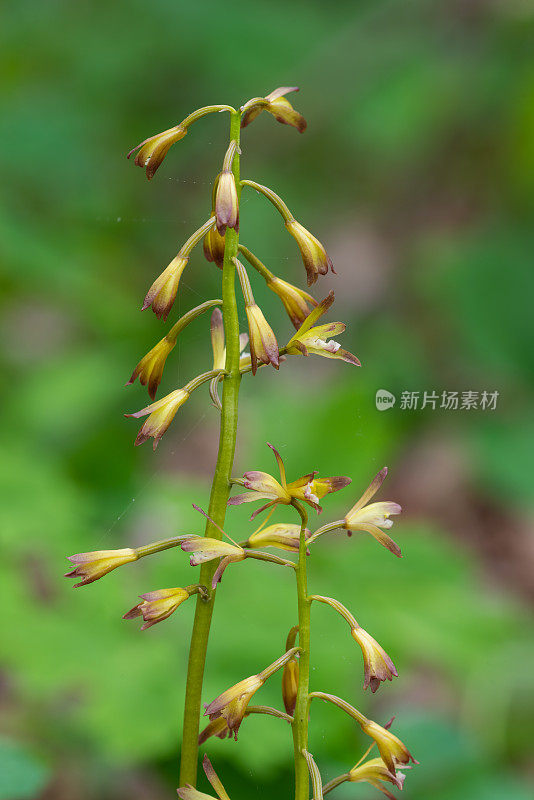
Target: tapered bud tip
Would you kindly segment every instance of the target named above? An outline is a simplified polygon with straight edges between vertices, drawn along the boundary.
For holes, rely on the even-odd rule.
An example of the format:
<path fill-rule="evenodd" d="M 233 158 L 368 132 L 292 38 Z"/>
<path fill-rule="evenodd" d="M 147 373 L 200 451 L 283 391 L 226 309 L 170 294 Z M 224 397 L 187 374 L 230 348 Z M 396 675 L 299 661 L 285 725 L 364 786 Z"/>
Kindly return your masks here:
<path fill-rule="evenodd" d="M 233 228 L 237 231 L 239 228 L 239 206 L 234 174 L 228 170 L 224 170 L 221 174 L 218 181 L 215 199 L 215 206 L 216 224 L 219 235 L 224 236 L 227 227 Z"/>

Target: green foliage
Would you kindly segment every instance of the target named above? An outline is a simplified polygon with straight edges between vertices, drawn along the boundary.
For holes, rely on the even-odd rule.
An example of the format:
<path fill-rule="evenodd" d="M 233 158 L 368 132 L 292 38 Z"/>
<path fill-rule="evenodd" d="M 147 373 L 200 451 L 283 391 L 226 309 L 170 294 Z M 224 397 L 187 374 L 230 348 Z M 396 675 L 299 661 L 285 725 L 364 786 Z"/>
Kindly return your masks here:
<path fill-rule="evenodd" d="M 0 739 L 0 799 L 5 800 L 24 800 L 34 798 L 45 787 L 50 775 L 50 769 L 26 747 L 6 739 Z"/>

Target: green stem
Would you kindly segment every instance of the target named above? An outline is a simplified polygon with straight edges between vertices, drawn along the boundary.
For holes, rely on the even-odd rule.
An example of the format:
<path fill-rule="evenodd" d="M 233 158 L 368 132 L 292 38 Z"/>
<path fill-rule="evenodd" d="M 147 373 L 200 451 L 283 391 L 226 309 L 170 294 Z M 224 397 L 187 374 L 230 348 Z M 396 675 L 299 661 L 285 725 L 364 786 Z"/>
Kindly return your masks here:
<path fill-rule="evenodd" d="M 299 676 L 296 703 L 294 712 L 293 731 L 295 771 L 295 800 L 308 800 L 309 794 L 309 772 L 307 762 L 303 752 L 308 750 L 308 706 L 310 655 L 310 601 L 307 595 L 306 551 L 307 547 L 305 536 L 308 518 L 307 512 L 300 502 L 294 499 L 293 504 L 301 518 L 301 525 L 299 551 L 299 557 L 296 569 L 298 608 L 299 646 L 300 650 L 299 659 Z"/>
<path fill-rule="evenodd" d="M 222 284 L 223 316 L 226 344 L 226 374 L 223 381 L 222 405 L 218 456 L 212 486 L 208 514 L 220 527 L 224 527 L 235 450 L 238 414 L 238 395 L 241 377 L 239 366 L 239 324 L 235 290 L 235 268 L 233 260 L 237 255 L 239 239 L 236 230 L 228 228 L 226 232 Z M 180 786 L 196 784 L 198 757 L 198 741 L 202 686 L 207 647 L 216 590 L 209 589 L 209 598 L 205 600 L 198 596 L 191 639 L 186 689 L 181 757 Z M 237 145 L 232 167 L 239 198 L 240 189 L 239 150 L 241 113 L 235 112 L 231 113 L 230 138 Z M 199 583 L 211 588 L 216 562 L 208 562 L 201 567 Z M 222 533 L 208 521 L 205 531 L 207 537 L 222 539 Z"/>

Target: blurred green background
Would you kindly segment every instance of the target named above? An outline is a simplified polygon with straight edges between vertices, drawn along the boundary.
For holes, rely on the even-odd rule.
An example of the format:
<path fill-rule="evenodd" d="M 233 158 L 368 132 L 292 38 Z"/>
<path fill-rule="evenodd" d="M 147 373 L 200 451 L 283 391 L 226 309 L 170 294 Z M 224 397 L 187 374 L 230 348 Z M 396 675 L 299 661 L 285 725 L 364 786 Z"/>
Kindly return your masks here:
<path fill-rule="evenodd" d="M 409 775 L 405 795 L 414 800 L 523 800 L 533 795 L 532 720 L 534 709 L 533 541 L 529 529 L 533 497 L 532 213 L 534 205 L 534 8 L 527 0 L 423 2 L 170 2 L 20 2 L 4 7 L 1 56 L 3 178 L 0 189 L 2 418 L 0 599 L 2 610 L 0 693 L 0 799 L 5 800 L 158 800 L 175 795 L 187 648 L 194 603 L 147 633 L 120 619 L 140 592 L 195 580 L 184 555 L 170 550 L 74 592 L 62 575 L 67 553 L 137 544 L 202 528 L 190 502 L 206 506 L 217 441 L 218 417 L 203 389 L 182 409 L 158 449 L 132 447 L 138 424 L 121 416 L 147 404 L 140 384 L 123 388 L 136 362 L 169 328 L 138 308 L 150 283 L 209 212 L 210 184 L 226 148 L 228 115 L 207 117 L 173 148 L 151 184 L 124 156 L 135 143 L 175 123 L 199 105 L 223 102 L 236 105 L 281 85 L 300 84 L 301 93 L 290 98 L 310 123 L 304 136 L 263 114 L 243 134 L 242 173 L 278 190 L 301 221 L 326 244 L 338 272 L 313 288 L 318 300 L 336 288 L 335 318 L 349 322 L 342 344 L 362 358 L 362 369 L 322 359 L 297 358 L 243 381 L 236 469 L 274 469 L 266 440 L 279 446 L 291 477 L 312 469 L 352 476 L 354 485 L 325 502 L 324 521 L 341 516 L 385 463 L 391 470 L 379 498 L 399 501 L 406 511 L 392 530 L 405 555 L 398 561 L 368 537 L 335 535 L 318 543 L 309 564 L 311 590 L 339 597 L 394 658 L 401 676 L 372 696 L 362 693 L 362 660 L 344 625 L 321 606 L 314 611 L 312 687 L 343 695 L 380 722 L 397 713 L 396 729 L 422 763 Z M 277 658 L 296 613 L 292 577 L 269 565 L 245 563 L 227 571 L 217 600 L 204 700 Z M 206 746 L 233 799 L 291 795 L 291 731 L 278 719 L 246 719 L 237 742 L 212 740 Z M 241 204 L 242 240 L 278 275 L 303 285 L 304 272 L 295 244 L 268 203 L 249 191 Z M 313 708 L 310 744 L 326 780 L 355 764 L 364 745 L 354 725 L 337 710 L 320 704 Z M 167 364 L 161 395 L 211 366 L 207 316 L 190 326 Z M 499 391 L 497 410 L 401 409 L 402 391 Z M 203 299 L 218 296 L 220 273 L 198 249 L 186 272 L 169 323 Z M 254 292 L 283 344 L 292 330 L 276 297 L 252 274 Z M 245 508 L 229 515 L 227 529 L 240 540 L 251 530 Z M 349 785 L 336 790 L 340 798 L 376 797 L 373 787 Z M 258 702 L 280 705 L 278 678 L 258 694 Z M 378 412 L 374 396 L 380 388 L 396 394 L 395 407 Z"/>

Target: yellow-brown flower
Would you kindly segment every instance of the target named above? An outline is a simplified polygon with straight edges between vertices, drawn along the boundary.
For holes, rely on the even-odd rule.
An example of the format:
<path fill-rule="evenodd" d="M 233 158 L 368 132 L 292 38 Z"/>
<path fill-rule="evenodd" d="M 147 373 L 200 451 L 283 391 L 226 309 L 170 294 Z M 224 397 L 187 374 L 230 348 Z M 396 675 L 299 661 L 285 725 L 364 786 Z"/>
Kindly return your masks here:
<path fill-rule="evenodd" d="M 166 269 L 159 275 L 150 288 L 146 295 L 141 310 L 145 310 L 152 305 L 153 310 L 157 317 L 166 320 L 169 313 L 175 300 L 181 276 L 188 262 L 189 257 L 178 254 L 170 263 Z"/>
<path fill-rule="evenodd" d="M 88 584 L 102 577 L 111 571 L 127 563 L 137 560 L 138 556 L 136 550 L 129 548 L 114 550 L 103 550 L 76 554 L 67 558 L 75 565 L 75 569 L 65 574 L 66 577 L 82 578 L 80 582 L 74 585 L 74 588 Z"/>
<path fill-rule="evenodd" d="M 244 473 L 243 479 L 239 483 L 249 490 L 249 493 L 234 496 L 228 500 L 228 505 L 238 505 L 262 499 L 266 499 L 270 501 L 252 514 L 251 520 L 259 513 L 278 504 L 290 505 L 293 499 L 301 500 L 309 505 L 319 512 L 323 510 L 318 501 L 327 494 L 340 490 L 351 482 L 350 478 L 339 476 L 317 479 L 314 472 L 304 476 L 291 483 L 287 483 L 285 469 L 282 458 L 276 449 L 268 443 L 276 458 L 280 473 L 280 483 L 268 473 L 257 471 L 251 471 Z"/>
<path fill-rule="evenodd" d="M 361 648 L 364 662 L 364 689 L 370 687 L 373 694 L 378 689 L 381 681 L 390 680 L 398 676 L 394 663 L 385 651 L 380 645 L 369 633 L 359 626 L 356 626 L 351 629 L 351 634 Z"/>
<path fill-rule="evenodd" d="M 299 223 L 293 217 L 285 222 L 286 229 L 295 239 L 299 248 L 307 274 L 307 282 L 309 286 L 315 283 L 320 275 L 326 275 L 329 270 L 334 271 L 332 262 L 321 242 Z"/>
<path fill-rule="evenodd" d="M 396 773 L 397 766 L 407 765 L 410 761 L 416 764 L 418 763 L 401 740 L 385 728 L 370 720 L 366 720 L 361 725 L 363 731 L 375 741 L 383 761 L 390 773 Z"/>
<path fill-rule="evenodd" d="M 164 337 L 142 358 L 135 368 L 127 384 L 130 385 L 139 377 L 140 382 L 143 386 L 148 384 L 148 392 L 150 397 L 154 399 L 159 385 L 161 381 L 164 367 L 168 356 L 176 344 L 176 338 L 173 342 L 168 337 Z"/>
<path fill-rule="evenodd" d="M 394 523 L 390 516 L 401 513 L 401 507 L 398 503 L 387 501 L 368 504 L 378 490 L 389 472 L 385 466 L 376 476 L 357 502 L 347 514 L 343 522 L 343 526 L 350 534 L 355 531 L 362 531 L 370 533 L 377 541 L 397 556 L 401 558 L 401 551 L 398 545 L 381 528 L 390 529 Z"/>
<path fill-rule="evenodd" d="M 237 740 L 238 731 L 246 712 L 251 698 L 272 674 L 285 665 L 297 652 L 297 648 L 292 648 L 282 656 L 258 674 L 249 677 L 239 682 L 224 692 L 213 701 L 205 706 L 205 714 L 212 722 L 222 717 L 225 721 L 231 734 Z"/>
<path fill-rule="evenodd" d="M 214 263 L 221 269 L 223 268 L 225 244 L 225 236 L 220 234 L 215 224 L 204 237 L 203 248 L 205 257 L 210 263 Z"/>
<path fill-rule="evenodd" d="M 338 335 L 345 331 L 346 325 L 341 322 L 328 323 L 316 326 L 315 322 L 330 308 L 334 300 L 334 294 L 332 290 L 327 297 L 315 308 L 310 312 L 295 334 L 289 341 L 285 349 L 288 354 L 316 355 L 333 359 L 339 359 L 357 366 L 361 366 L 359 359 L 348 351 L 343 349 L 339 343 L 328 337 Z"/>
<path fill-rule="evenodd" d="M 295 286 L 277 277 L 273 277 L 267 284 L 272 291 L 279 296 L 290 319 L 295 328 L 298 330 L 311 311 L 309 304 L 313 307 L 317 306 L 317 302 L 311 295 Z"/>
<path fill-rule="evenodd" d="M 271 364 L 275 369 L 279 369 L 279 350 L 277 341 L 273 331 L 267 322 L 261 310 L 258 305 L 254 303 L 245 307 L 249 329 L 249 338 L 252 372 L 255 376 L 259 364 Z"/>
<path fill-rule="evenodd" d="M 125 414 L 126 417 L 132 417 L 137 418 L 148 415 L 148 419 L 144 423 L 139 431 L 134 444 L 137 446 L 147 441 L 150 437 L 154 438 L 153 449 L 155 450 L 161 438 L 167 430 L 171 423 L 177 411 L 188 399 L 191 394 L 184 388 L 173 391 L 158 401 L 136 412 L 129 414 Z"/>
<path fill-rule="evenodd" d="M 298 87 L 280 87 L 263 98 L 254 98 L 246 103 L 242 108 L 241 128 L 245 128 L 249 124 L 264 110 L 272 114 L 275 118 L 279 122 L 293 126 L 302 133 L 306 129 L 307 125 L 306 121 L 302 115 L 295 111 L 284 95 L 291 92 L 298 91 Z"/>
<path fill-rule="evenodd" d="M 395 796 L 384 787 L 380 782 L 388 782 L 394 785 L 401 790 L 406 776 L 400 772 L 390 771 L 382 759 L 378 757 L 367 760 L 351 769 L 348 774 L 348 780 L 351 782 L 367 782 L 384 793 L 391 800 L 395 800 Z"/>
<path fill-rule="evenodd" d="M 272 364 L 277 370 L 279 367 L 279 352 L 277 340 L 272 330 L 268 324 L 261 310 L 255 302 L 248 276 L 243 264 L 235 257 L 233 260 L 237 270 L 245 302 L 245 309 L 248 321 L 251 364 L 253 375 L 257 370 L 258 364 Z"/>
<path fill-rule="evenodd" d="M 132 619 L 142 615 L 144 622 L 140 630 L 147 629 L 155 624 L 168 618 L 190 595 L 186 589 L 178 587 L 166 589 L 149 592 L 140 596 L 141 602 L 128 611 L 123 617 L 125 619 Z"/>
<path fill-rule="evenodd" d="M 138 151 L 134 161 L 136 165 L 146 169 L 147 180 L 151 179 L 161 164 L 171 146 L 185 136 L 187 132 L 187 128 L 177 125 L 169 129 L 146 139 L 129 152 L 127 158 L 129 159 L 134 152 Z"/>
<path fill-rule="evenodd" d="M 254 675 L 239 682 L 229 689 L 224 692 L 213 701 L 205 706 L 205 715 L 210 717 L 211 722 L 221 717 L 225 720 L 226 724 L 231 735 L 237 740 L 238 732 L 246 711 L 248 705 L 252 697 L 255 693 L 263 684 L 266 680 L 260 675 Z"/>

